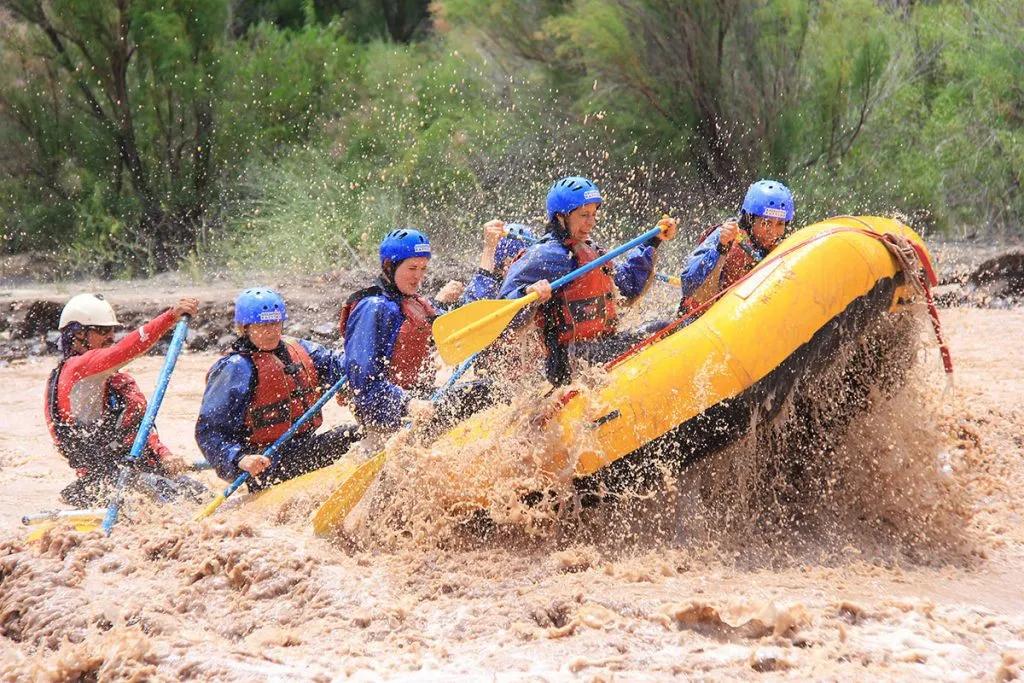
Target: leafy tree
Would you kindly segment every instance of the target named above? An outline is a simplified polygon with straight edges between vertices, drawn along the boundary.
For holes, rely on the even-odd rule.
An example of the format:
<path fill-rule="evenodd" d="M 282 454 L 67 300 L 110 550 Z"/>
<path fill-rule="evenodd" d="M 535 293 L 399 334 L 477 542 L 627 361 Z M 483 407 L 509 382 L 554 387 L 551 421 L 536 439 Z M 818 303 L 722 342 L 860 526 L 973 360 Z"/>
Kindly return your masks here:
<path fill-rule="evenodd" d="M 7 81 L 0 90 L 4 115 L 14 122 L 34 144 L 26 161 L 39 171 L 38 202 L 50 197 L 60 202 L 86 205 L 109 218 L 98 221 L 77 220 L 76 237 L 131 255 L 139 265 L 166 269 L 193 244 L 207 216 L 214 190 L 214 170 L 211 163 L 217 78 L 217 55 L 228 17 L 224 3 L 208 0 L 3 0 L 2 6 L 21 22 L 5 24 Z M 109 226 L 129 225 L 130 230 L 122 234 Z M 98 225 L 104 234 L 94 234 L 91 227 Z"/>
<path fill-rule="evenodd" d="M 441 17 L 481 32 L 491 44 L 509 46 L 518 58 L 541 62 L 554 74 L 574 74 L 576 106 L 584 112 L 605 113 L 631 147 L 638 143 L 668 162 L 695 161 L 696 172 L 714 187 L 733 186 L 737 178 L 770 173 L 783 174 L 802 164 L 833 163 L 846 154 L 881 96 L 890 58 L 888 45 L 891 20 L 872 0 L 837 0 L 828 4 L 801 0 L 581 0 L 571 3 L 541 3 L 531 11 L 527 0 L 504 0 L 499 7 L 481 0 L 445 0 Z"/>
<path fill-rule="evenodd" d="M 973 3 L 950 3 L 937 7 L 921 7 L 918 18 L 922 39 L 941 46 L 937 64 L 939 86 L 930 89 L 935 98 L 928 100 L 930 114 L 921 142 L 932 163 L 943 169 L 935 198 L 954 221 L 1003 233 L 1011 231 L 1020 232 L 1024 214 L 1024 58 L 1024 7 L 1021 3 L 998 0 L 983 0 Z"/>
<path fill-rule="evenodd" d="M 233 12 L 233 32 L 236 37 L 241 37 L 252 27 L 262 23 L 271 23 L 282 29 L 298 29 L 315 23 L 326 24 L 339 19 L 347 28 L 350 39 L 358 41 L 386 40 L 406 44 L 426 35 L 430 26 L 430 4 L 427 0 L 237 0 Z"/>

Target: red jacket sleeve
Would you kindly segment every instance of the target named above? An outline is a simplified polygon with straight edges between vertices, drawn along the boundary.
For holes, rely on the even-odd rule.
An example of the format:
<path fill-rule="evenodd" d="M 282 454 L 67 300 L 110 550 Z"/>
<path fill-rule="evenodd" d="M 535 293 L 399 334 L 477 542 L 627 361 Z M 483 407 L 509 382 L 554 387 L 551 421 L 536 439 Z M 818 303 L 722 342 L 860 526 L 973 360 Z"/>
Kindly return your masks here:
<path fill-rule="evenodd" d="M 68 358 L 65 362 L 58 379 L 57 396 L 57 407 L 63 420 L 71 418 L 70 394 L 74 386 L 85 378 L 117 369 L 146 352 L 174 325 L 177 319 L 172 310 L 168 310 L 127 335 L 123 339 L 109 347 L 91 350 L 79 355 Z"/>
<path fill-rule="evenodd" d="M 100 349 L 94 349 L 68 359 L 60 380 L 74 382 L 84 378 L 118 368 L 147 352 L 177 322 L 177 317 L 170 309 L 128 334 L 121 340 L 109 347 Z"/>

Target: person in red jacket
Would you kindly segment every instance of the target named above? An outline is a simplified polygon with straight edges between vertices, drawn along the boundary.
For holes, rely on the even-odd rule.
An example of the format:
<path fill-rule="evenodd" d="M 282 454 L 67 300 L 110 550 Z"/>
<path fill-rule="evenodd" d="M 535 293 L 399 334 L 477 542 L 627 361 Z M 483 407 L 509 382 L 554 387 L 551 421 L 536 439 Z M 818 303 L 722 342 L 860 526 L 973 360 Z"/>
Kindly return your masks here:
<path fill-rule="evenodd" d="M 196 316 L 199 302 L 193 298 L 183 298 L 174 306 L 115 343 L 114 334 L 121 326 L 112 307 L 101 295 L 81 294 L 71 298 L 62 311 L 59 323 L 61 360 L 48 378 L 44 408 L 46 422 L 57 449 L 75 471 L 77 479 L 61 492 L 62 501 L 78 507 L 89 507 L 106 502 L 108 488 L 116 480 L 119 467 L 128 455 L 147 407 L 146 399 L 133 378 L 119 369 L 145 353 L 171 329 L 182 315 Z M 143 471 L 165 477 L 177 476 L 188 467 L 183 459 L 175 455 L 163 444 L 154 428 L 150 434 L 143 453 L 137 464 Z"/>

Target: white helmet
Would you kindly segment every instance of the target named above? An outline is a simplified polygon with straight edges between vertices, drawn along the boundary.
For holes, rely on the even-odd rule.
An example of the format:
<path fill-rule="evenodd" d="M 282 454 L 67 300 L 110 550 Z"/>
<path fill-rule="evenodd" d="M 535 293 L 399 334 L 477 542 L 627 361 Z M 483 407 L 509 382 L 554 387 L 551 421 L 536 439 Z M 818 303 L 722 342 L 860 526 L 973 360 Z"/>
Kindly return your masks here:
<path fill-rule="evenodd" d="M 117 319 L 114 311 L 110 304 L 100 294 L 80 294 L 71 298 L 64 307 L 60 317 L 58 329 L 62 330 L 71 323 L 78 323 L 84 326 L 108 327 L 121 326 Z"/>

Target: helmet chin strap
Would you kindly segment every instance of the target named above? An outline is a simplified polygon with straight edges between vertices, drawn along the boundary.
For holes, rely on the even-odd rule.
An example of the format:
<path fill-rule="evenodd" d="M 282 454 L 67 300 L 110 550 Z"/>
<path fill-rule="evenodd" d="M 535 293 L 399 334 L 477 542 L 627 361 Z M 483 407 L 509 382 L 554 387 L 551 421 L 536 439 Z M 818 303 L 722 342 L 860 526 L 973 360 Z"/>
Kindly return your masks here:
<path fill-rule="evenodd" d="M 740 214 L 739 227 L 746 232 L 749 238 L 755 247 L 765 252 L 771 251 L 771 247 L 762 244 L 759 239 L 755 236 L 753 228 L 753 221 L 754 217 L 746 211 L 741 210 Z"/>

